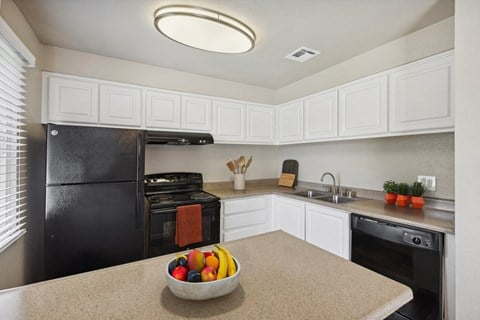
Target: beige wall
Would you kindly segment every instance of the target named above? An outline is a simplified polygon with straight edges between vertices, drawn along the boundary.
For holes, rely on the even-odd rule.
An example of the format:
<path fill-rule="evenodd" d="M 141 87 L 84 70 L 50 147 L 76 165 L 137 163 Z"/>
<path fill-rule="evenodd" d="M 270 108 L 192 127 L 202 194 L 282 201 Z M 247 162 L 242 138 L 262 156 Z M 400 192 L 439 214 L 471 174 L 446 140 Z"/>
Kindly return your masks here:
<path fill-rule="evenodd" d="M 276 90 L 276 103 L 279 104 L 289 101 L 333 87 L 351 81 L 373 74 L 438 53 L 454 48 L 454 18 L 450 17 L 430 26 L 369 51 L 319 72 L 313 75 Z"/>
<path fill-rule="evenodd" d="M 456 319 L 478 319 L 480 312 L 479 296 L 480 284 L 480 273 L 478 269 L 480 265 L 480 204 L 479 198 L 480 182 L 480 152 L 478 140 L 480 135 L 479 123 L 480 119 L 480 60 L 479 56 L 480 48 L 480 0 L 456 0 L 455 5 L 456 16 L 455 29 L 455 43 L 456 51 L 455 74 L 456 129 L 455 144 L 456 151 L 455 158 L 456 214 L 456 307 Z"/>
<path fill-rule="evenodd" d="M 149 86 L 157 88 L 193 93 L 202 94 L 269 104 L 274 103 L 274 91 L 270 89 L 219 79 L 204 76 L 140 63 L 112 58 L 49 46 L 44 46 L 44 70 L 48 71 L 95 78 L 126 83 Z"/>
<path fill-rule="evenodd" d="M 43 200 L 44 162 L 42 157 L 36 157 L 28 162 L 28 178 L 29 183 L 28 192 L 29 201 L 27 203 L 27 234 L 0 254 L 0 289 L 19 285 L 36 280 L 39 276 L 38 271 L 42 271 L 42 261 L 43 253 L 41 245 L 41 237 L 43 237 Z M 38 60 L 36 68 L 27 70 L 25 83 L 27 88 L 26 96 L 27 140 L 28 155 L 34 155 L 42 150 L 43 132 L 40 123 L 41 77 L 42 47 L 33 31 L 12 0 L 2 0 L 0 8 L 0 14 L 7 23 Z"/>
<path fill-rule="evenodd" d="M 225 145 L 215 144 L 217 145 L 197 146 L 177 146 L 155 145 L 147 145 L 146 152 L 146 174 L 151 173 L 183 171 L 200 172 L 203 174 L 205 182 L 229 181 L 233 179 L 233 175 L 226 166 L 226 162 L 231 158 L 238 158 L 239 155 L 249 156 L 253 156 L 253 160 L 251 165 L 246 174 L 246 179 L 258 179 L 278 177 L 278 173 L 281 163 L 278 158 L 278 147 L 274 146 L 257 146 Z"/>
<path fill-rule="evenodd" d="M 418 136 L 395 137 L 332 142 L 282 146 L 279 153 L 280 160 L 295 159 L 299 161 L 299 180 L 309 182 L 320 183 L 321 175 L 325 172 L 330 172 L 334 174 L 341 185 L 353 187 L 377 190 L 382 190 L 383 182 L 389 179 L 410 183 L 416 180 L 417 175 L 432 175 L 437 177 L 437 191 L 425 194 L 432 196 L 448 199 L 454 199 L 453 169 L 454 165 L 454 133 L 443 133 Z M 330 179 L 325 182 L 330 183 Z"/>

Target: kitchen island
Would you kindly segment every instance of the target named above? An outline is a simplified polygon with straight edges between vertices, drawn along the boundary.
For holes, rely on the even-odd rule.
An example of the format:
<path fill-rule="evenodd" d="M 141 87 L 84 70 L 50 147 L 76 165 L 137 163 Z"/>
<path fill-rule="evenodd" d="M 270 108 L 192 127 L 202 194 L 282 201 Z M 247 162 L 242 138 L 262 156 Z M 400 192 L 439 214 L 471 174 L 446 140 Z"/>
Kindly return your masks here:
<path fill-rule="evenodd" d="M 354 264 L 280 231 L 276 231 L 258 236 L 226 243 L 226 247 L 237 257 L 241 264 L 240 285 L 229 295 L 208 301 L 187 301 L 174 297 L 166 285 L 165 276 L 165 264 L 175 255 L 168 255 L 95 271 L 6 290 L 0 292 L 0 319 L 18 320 L 25 319 L 175 319 L 191 318 L 212 319 L 382 319 L 413 298 L 412 292 L 408 287 Z"/>

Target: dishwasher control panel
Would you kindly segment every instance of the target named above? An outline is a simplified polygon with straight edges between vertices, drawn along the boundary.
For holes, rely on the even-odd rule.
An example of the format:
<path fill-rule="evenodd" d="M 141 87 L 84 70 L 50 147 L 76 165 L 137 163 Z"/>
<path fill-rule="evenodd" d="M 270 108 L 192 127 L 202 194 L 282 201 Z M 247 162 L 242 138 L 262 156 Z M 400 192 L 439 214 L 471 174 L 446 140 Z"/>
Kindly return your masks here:
<path fill-rule="evenodd" d="M 428 248 L 431 249 L 433 245 L 432 242 L 432 237 L 430 234 L 426 233 L 413 233 L 405 231 L 404 230 L 403 237 L 403 241 L 410 244 L 415 246 Z"/>

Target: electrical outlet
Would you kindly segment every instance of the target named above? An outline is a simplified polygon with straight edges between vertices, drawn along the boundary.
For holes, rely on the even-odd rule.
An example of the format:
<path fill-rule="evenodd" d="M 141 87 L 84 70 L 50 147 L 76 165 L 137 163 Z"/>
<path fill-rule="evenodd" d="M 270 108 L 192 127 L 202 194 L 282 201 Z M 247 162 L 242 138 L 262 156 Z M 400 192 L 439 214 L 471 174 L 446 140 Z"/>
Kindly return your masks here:
<path fill-rule="evenodd" d="M 417 179 L 417 181 L 422 183 L 425 188 L 425 190 L 430 191 L 436 191 L 436 177 L 434 176 L 418 176 Z"/>

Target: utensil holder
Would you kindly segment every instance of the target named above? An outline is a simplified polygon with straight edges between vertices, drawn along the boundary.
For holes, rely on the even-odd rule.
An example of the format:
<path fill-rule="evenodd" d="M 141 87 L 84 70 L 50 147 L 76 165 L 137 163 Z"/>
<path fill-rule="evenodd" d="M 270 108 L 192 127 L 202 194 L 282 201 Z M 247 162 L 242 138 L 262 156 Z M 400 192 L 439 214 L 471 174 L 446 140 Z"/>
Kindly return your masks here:
<path fill-rule="evenodd" d="M 245 190 L 245 174 L 241 173 L 237 173 L 239 174 L 234 174 L 234 190 Z"/>

